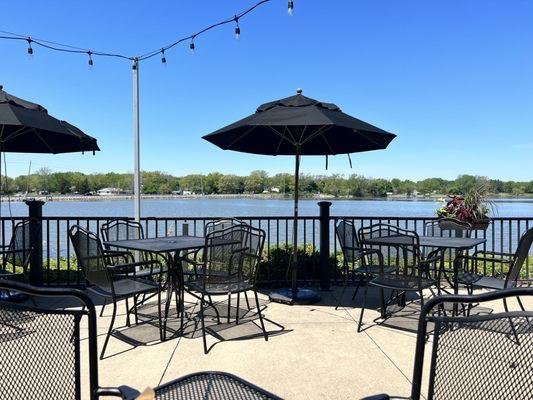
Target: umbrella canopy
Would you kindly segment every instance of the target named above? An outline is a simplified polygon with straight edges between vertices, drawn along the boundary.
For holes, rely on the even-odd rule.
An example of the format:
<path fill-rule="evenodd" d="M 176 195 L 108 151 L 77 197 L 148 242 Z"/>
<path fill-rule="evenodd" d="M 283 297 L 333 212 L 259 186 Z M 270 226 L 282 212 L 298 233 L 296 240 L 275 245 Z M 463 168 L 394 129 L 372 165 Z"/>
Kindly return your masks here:
<path fill-rule="evenodd" d="M 344 113 L 339 107 L 334 104 L 322 102 L 303 96 L 300 89 L 297 95 L 267 103 L 259 106 L 254 114 L 203 137 L 206 140 L 224 149 L 256 154 L 275 155 L 330 155 L 362 152 L 383 149 L 397 136 Z"/>
<path fill-rule="evenodd" d="M 4 91 L 0 85 L 0 152 L 43 153 L 50 153 L 54 154 L 71 152 L 94 151 L 100 150 L 96 139 L 86 134 L 74 126 L 64 121 L 59 120 L 49 115 L 46 109 L 40 105 L 23 100 Z"/>
<path fill-rule="evenodd" d="M 397 136 L 344 113 L 335 104 L 322 102 L 303 96 L 302 90 L 298 88 L 297 95 L 274 101 L 259 106 L 254 114 L 205 136 L 202 138 L 224 149 L 263 155 L 295 155 L 295 176 L 293 238 L 293 249 L 297 249 L 298 235 L 298 205 L 300 156 L 305 155 L 335 155 L 384 149 Z M 292 252 L 292 277 L 291 288 L 278 290 L 269 294 L 272 301 L 306 304 L 319 301 L 320 297 L 315 291 L 297 288 L 297 251 Z"/>

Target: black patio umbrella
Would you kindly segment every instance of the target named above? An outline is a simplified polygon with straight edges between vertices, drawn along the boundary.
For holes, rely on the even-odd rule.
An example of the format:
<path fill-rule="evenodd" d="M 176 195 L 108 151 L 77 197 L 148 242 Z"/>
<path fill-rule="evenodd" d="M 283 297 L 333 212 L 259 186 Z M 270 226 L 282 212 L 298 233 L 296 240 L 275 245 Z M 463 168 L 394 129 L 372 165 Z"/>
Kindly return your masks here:
<path fill-rule="evenodd" d="M 53 154 L 73 152 L 100 151 L 96 139 L 86 134 L 76 127 L 64 121 L 59 120 L 49 115 L 47 110 L 42 106 L 19 98 L 4 91 L 0 84 L 0 157 L 3 152 L 34 153 L 48 153 Z M 40 229 L 32 226 L 29 240 L 37 244 L 30 260 L 30 282 L 39 282 L 42 271 L 42 263 Z M 43 202 L 32 201 L 28 203 L 30 207 L 30 218 L 32 213 L 32 207 Z M 0 161 L 0 177 L 1 175 L 1 159 Z"/>
<path fill-rule="evenodd" d="M 254 114 L 205 136 L 202 138 L 224 149 L 263 155 L 295 155 L 295 177 L 292 276 L 292 284 L 290 289 L 283 289 L 270 295 L 272 299 L 292 303 L 309 303 L 320 299 L 317 293 L 308 289 L 298 289 L 297 284 L 297 263 L 296 254 L 298 231 L 298 192 L 300 155 L 330 155 L 345 154 L 384 149 L 397 136 L 344 113 L 335 104 L 322 102 L 303 96 L 300 88 L 296 95 L 260 105 Z"/>
<path fill-rule="evenodd" d="M 100 150 L 96 139 L 86 134 L 76 127 L 64 121 L 59 120 L 49 115 L 46 109 L 40 105 L 23 100 L 8 93 L 0 85 L 0 152 L 41 153 L 49 153 L 54 154 L 72 152 L 96 151 Z"/>

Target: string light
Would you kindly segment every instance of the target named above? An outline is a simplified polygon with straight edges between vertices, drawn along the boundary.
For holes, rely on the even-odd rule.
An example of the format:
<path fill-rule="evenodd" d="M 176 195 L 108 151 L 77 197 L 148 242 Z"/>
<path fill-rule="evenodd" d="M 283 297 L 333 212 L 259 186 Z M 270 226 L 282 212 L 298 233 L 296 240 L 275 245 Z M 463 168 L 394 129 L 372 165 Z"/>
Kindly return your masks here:
<path fill-rule="evenodd" d="M 33 55 L 33 49 L 31 45 L 32 41 L 32 39 L 31 38 L 27 38 L 28 46 L 27 52 L 30 57 L 34 56 Z"/>
<path fill-rule="evenodd" d="M 236 16 L 235 17 L 235 21 L 236 25 L 235 30 L 235 38 L 238 39 L 240 38 L 240 28 L 238 20 L 240 19 Z"/>
<path fill-rule="evenodd" d="M 213 24 L 195 33 L 177 40 L 170 44 L 159 49 L 135 56 L 128 56 L 123 54 L 97 51 L 82 48 L 60 43 L 30 37 L 0 30 L 0 33 L 7 35 L 0 35 L 0 40 L 16 40 L 27 41 L 28 45 L 27 52 L 30 57 L 35 53 L 32 44 L 51 50 L 61 52 L 77 54 L 86 54 L 89 58 L 88 63 L 91 68 L 94 64 L 94 56 L 113 57 L 127 60 L 132 62 L 132 68 L 136 69 L 139 62 L 161 55 L 161 62 L 166 65 L 166 57 L 164 52 L 190 39 L 189 49 L 193 54 L 195 50 L 195 38 L 213 29 L 226 24 L 232 23 L 236 24 L 234 32 L 237 39 L 240 37 L 240 33 L 239 19 L 243 18 L 265 3 L 268 3 L 272 0 L 259 0 L 254 5 L 228 19 Z M 288 5 L 289 14 L 292 15 L 294 4 L 293 0 L 289 0 Z"/>
<path fill-rule="evenodd" d="M 88 61 L 89 69 L 92 70 L 93 65 L 92 52 L 90 51 L 87 52 L 89 58 Z"/>
<path fill-rule="evenodd" d="M 289 16 L 293 16 L 294 8 L 294 4 L 293 0 L 289 0 L 288 3 L 288 12 Z"/>

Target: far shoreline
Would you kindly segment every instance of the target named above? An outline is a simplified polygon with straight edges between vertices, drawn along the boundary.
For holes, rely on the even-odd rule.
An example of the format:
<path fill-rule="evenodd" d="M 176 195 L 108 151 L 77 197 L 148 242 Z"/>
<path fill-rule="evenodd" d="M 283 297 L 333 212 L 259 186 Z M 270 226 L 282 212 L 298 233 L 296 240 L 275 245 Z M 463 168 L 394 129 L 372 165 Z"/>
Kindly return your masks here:
<path fill-rule="evenodd" d="M 271 193 L 264 194 L 218 194 L 198 195 L 194 194 L 186 195 L 155 195 L 143 194 L 141 199 L 146 200 L 218 200 L 233 199 L 238 200 L 242 199 L 257 200 L 293 200 L 293 196 Z M 133 200 L 133 195 L 95 195 L 91 196 L 75 195 L 20 196 L 12 196 L 4 195 L 0 197 L 0 202 L 22 202 L 30 200 L 39 200 L 47 202 L 87 202 L 110 201 L 118 201 Z M 446 200 L 446 195 L 417 196 L 397 195 L 392 195 L 385 197 L 361 197 L 324 195 L 316 194 L 314 195 L 304 195 L 299 198 L 303 200 L 334 201 L 386 201 L 441 202 Z M 521 202 L 533 202 L 533 196 L 512 196 L 509 194 L 501 194 L 503 195 L 491 197 L 490 200 L 497 202 L 516 201 Z"/>

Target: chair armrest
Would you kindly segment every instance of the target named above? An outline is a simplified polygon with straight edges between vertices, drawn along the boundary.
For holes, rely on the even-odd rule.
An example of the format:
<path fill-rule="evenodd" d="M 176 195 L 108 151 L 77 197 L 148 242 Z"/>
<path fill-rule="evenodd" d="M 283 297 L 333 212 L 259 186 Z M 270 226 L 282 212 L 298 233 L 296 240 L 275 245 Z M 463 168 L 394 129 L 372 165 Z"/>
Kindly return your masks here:
<path fill-rule="evenodd" d="M 109 257 L 121 257 L 125 262 L 126 263 L 130 262 L 134 262 L 134 258 L 132 254 L 131 253 L 127 251 L 111 250 L 104 250 L 104 254 Z"/>
<path fill-rule="evenodd" d="M 510 260 L 500 258 L 490 258 L 490 260 L 493 260 L 497 262 L 504 262 L 509 263 L 513 260 L 511 260 L 514 256 L 514 255 L 515 254 L 502 252 L 486 251 L 478 250 L 480 251 L 476 251 L 473 255 L 475 257 L 483 257 L 483 255 L 487 255 L 504 257 L 508 257 L 509 259 Z"/>
<path fill-rule="evenodd" d="M 135 277 L 135 273 L 136 271 L 135 267 L 142 266 L 150 266 L 152 273 L 154 265 L 159 266 L 162 270 L 162 265 L 160 261 L 156 260 L 145 260 L 147 261 L 142 261 L 124 264 L 112 265 L 108 265 L 106 266 L 111 272 L 113 274 L 126 272 L 126 274 L 129 272 L 133 272 L 133 277 Z"/>
<path fill-rule="evenodd" d="M 118 397 L 122 399 L 128 399 L 127 395 L 133 393 L 132 391 L 135 390 L 125 386 L 123 387 L 118 388 L 104 387 L 99 387 L 96 391 L 96 396 L 97 398 L 101 397 L 106 396 Z M 131 391 L 128 391 L 129 388 Z M 124 392 L 123 390 L 124 387 Z"/>
<path fill-rule="evenodd" d="M 26 252 L 29 253 L 34 249 L 32 248 L 24 248 L 26 249 L 8 250 L 0 250 L 0 254 L 10 254 Z"/>

